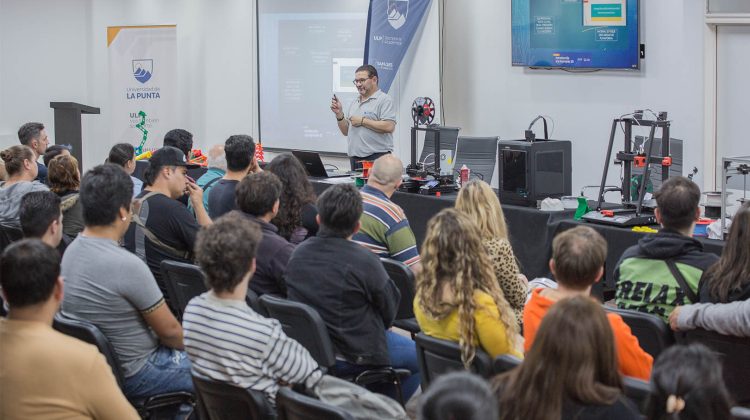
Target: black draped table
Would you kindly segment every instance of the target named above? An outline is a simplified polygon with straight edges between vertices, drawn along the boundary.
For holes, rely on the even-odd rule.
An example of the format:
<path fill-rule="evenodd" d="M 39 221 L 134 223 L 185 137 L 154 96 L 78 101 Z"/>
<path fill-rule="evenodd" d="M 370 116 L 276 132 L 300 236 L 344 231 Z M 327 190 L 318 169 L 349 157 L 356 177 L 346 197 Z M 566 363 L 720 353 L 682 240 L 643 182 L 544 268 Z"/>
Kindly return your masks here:
<path fill-rule="evenodd" d="M 584 223 L 592 227 L 602 234 L 607 241 L 609 249 L 605 267 L 605 277 L 603 286 L 605 290 L 613 290 L 615 285 L 613 275 L 614 269 L 620 257 L 627 248 L 637 243 L 646 233 L 636 232 L 629 229 L 594 224 L 573 220 L 574 211 L 570 210 L 551 212 L 525 207 L 510 205 L 502 205 L 508 227 L 510 241 L 522 272 L 530 279 L 537 277 L 551 277 L 548 264 L 551 254 L 552 240 L 557 233 Z M 419 248 L 425 237 L 427 223 L 431 217 L 443 209 L 454 206 L 457 194 L 444 194 L 440 197 L 400 192 L 395 192 L 391 199 L 403 209 L 414 233 Z M 720 255 L 724 245 L 724 241 L 701 239 L 706 251 Z M 311 181 L 317 195 L 341 179 L 330 182 L 317 179 Z M 596 294 L 602 294 L 597 289 Z"/>

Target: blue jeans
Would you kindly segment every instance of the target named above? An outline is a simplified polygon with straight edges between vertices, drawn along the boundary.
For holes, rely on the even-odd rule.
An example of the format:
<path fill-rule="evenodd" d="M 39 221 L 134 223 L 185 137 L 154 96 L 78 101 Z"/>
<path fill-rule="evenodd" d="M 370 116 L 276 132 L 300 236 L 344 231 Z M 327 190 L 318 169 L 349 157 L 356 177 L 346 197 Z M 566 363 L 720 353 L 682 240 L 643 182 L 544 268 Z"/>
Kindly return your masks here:
<path fill-rule="evenodd" d="M 420 384 L 419 366 L 418 363 L 415 344 L 413 340 L 390 331 L 386 331 L 387 346 L 391 365 L 394 369 L 408 369 L 412 374 L 402 380 L 402 392 L 406 403 L 416 391 Z M 365 366 L 353 364 L 345 361 L 337 360 L 335 367 L 335 374 L 338 376 L 351 376 L 356 375 L 375 366 Z M 397 400 L 397 393 L 391 383 L 387 384 L 376 384 L 367 387 L 372 391 L 383 394 Z"/>
<path fill-rule="evenodd" d="M 124 392 L 129 399 L 137 399 L 165 393 L 184 391 L 189 392 L 194 392 L 191 376 L 191 365 L 185 352 L 168 348 L 160 345 L 150 356 L 141 369 L 134 375 L 125 379 Z"/>

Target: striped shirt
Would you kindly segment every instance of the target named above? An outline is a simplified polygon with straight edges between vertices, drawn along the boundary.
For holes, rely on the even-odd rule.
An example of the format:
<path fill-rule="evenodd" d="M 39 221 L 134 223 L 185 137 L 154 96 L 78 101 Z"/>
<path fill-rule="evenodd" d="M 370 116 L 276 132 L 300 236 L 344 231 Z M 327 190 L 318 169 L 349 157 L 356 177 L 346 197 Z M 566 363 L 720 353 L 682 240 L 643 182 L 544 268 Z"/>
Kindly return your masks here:
<path fill-rule="evenodd" d="M 394 259 L 402 262 L 410 266 L 420 261 L 420 257 L 417 249 L 415 236 L 401 207 L 394 203 L 381 191 L 368 185 L 360 189 L 363 201 L 363 211 L 360 230 L 354 235 L 353 240 L 381 257 Z"/>
<path fill-rule="evenodd" d="M 209 291 L 191 300 L 185 311 L 183 321 L 185 347 L 192 366 L 192 373 L 199 377 L 232 384 L 239 387 L 263 392 L 271 403 L 275 403 L 275 396 L 281 382 L 292 384 L 304 383 L 311 387 L 322 375 L 316 362 L 302 345 L 286 336 L 277 320 L 265 318 L 255 312 L 242 301 L 218 298 L 213 292 Z"/>

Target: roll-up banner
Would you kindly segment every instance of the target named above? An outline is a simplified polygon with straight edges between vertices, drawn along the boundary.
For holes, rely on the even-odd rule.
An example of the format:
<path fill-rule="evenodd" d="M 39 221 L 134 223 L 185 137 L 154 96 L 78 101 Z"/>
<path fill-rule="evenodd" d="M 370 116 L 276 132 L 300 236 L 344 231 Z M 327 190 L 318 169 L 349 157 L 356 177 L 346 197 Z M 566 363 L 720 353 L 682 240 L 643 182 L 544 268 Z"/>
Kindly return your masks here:
<path fill-rule="evenodd" d="M 377 69 L 379 78 L 378 86 L 382 91 L 388 92 L 403 59 L 418 29 L 424 20 L 432 0 L 371 0 L 368 15 L 367 34 L 365 46 L 365 63 L 373 65 Z"/>
<path fill-rule="evenodd" d="M 110 115 L 111 122 L 110 129 L 111 140 L 115 143 L 124 142 L 134 144 L 138 153 L 161 146 L 164 134 L 177 126 L 177 76 L 176 25 L 157 25 L 155 26 L 116 26 L 107 28 L 107 39 L 109 63 Z"/>

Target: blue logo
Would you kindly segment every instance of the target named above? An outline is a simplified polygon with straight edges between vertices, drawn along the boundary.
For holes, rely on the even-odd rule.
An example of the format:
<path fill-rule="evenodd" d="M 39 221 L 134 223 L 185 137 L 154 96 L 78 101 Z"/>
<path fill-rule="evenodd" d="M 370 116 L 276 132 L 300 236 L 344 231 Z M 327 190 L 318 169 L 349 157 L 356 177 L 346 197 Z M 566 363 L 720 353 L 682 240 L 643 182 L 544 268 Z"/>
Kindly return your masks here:
<path fill-rule="evenodd" d="M 132 60 L 133 74 L 136 80 L 144 84 L 152 77 L 153 69 L 153 59 L 141 59 L 139 60 Z"/>
<path fill-rule="evenodd" d="M 394 29 L 398 29 L 403 26 L 406 22 L 408 11 L 409 0 L 388 0 L 387 17 L 389 23 Z"/>

